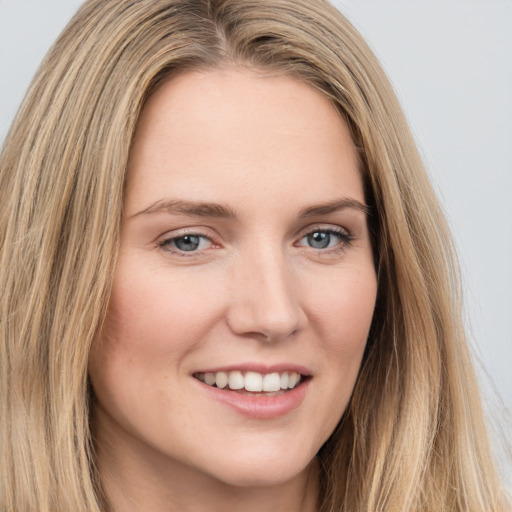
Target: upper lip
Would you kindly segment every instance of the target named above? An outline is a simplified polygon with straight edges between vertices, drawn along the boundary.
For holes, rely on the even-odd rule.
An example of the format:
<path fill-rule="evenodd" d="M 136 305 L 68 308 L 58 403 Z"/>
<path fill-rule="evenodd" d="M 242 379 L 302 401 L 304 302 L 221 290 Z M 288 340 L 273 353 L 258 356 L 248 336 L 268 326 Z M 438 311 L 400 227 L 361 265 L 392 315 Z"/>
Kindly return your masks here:
<path fill-rule="evenodd" d="M 193 373 L 212 373 L 237 371 L 246 372 L 250 371 L 265 374 L 289 372 L 295 372 L 305 376 L 311 376 L 311 371 L 306 367 L 302 365 L 290 363 L 279 363 L 270 365 L 254 362 L 248 362 L 246 363 L 238 363 L 207 368 L 195 370 Z"/>

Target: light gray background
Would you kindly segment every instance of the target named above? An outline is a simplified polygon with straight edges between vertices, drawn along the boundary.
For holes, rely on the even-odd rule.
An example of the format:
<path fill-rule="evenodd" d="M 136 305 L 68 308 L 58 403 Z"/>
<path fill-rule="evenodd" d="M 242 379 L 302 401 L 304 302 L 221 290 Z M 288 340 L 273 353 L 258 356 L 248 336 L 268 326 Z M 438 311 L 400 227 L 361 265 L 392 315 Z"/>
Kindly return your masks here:
<path fill-rule="evenodd" d="M 364 35 L 376 52 L 388 73 L 401 100 L 452 227 L 459 250 L 465 285 L 467 321 L 475 351 L 502 397 L 503 403 L 493 401 L 494 407 L 510 418 L 512 405 L 512 225 L 512 0 L 338 0 L 336 4 Z M 9 124 L 42 57 L 81 2 L 77 0 L 0 0 L 0 142 L 5 137 Z M 487 377 L 483 377 L 487 396 L 492 395 Z"/>

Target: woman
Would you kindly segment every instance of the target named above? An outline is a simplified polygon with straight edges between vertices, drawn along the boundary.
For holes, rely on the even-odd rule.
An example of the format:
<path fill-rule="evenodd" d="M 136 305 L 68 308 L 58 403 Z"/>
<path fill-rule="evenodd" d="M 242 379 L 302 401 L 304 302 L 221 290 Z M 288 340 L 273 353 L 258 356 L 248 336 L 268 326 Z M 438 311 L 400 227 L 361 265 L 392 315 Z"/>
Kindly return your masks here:
<path fill-rule="evenodd" d="M 479 399 L 461 322 L 459 288 L 450 238 L 398 104 L 380 67 L 360 36 L 334 8 L 321 1 L 87 1 L 54 46 L 38 73 L 6 141 L 1 163 L 1 267 L 2 511 L 223 510 L 242 506 L 247 510 L 503 510 L 506 502 L 491 461 Z"/>

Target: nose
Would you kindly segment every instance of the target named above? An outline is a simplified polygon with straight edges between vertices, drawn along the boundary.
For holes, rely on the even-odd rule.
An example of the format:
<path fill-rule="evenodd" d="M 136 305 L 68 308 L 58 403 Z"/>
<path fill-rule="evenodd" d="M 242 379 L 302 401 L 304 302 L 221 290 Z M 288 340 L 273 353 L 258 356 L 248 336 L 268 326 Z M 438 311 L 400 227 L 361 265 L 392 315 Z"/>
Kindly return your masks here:
<path fill-rule="evenodd" d="M 307 316 L 302 306 L 297 292 L 298 282 L 286 257 L 278 251 L 273 251 L 246 258 L 241 256 L 239 263 L 232 271 L 230 302 L 227 317 L 228 325 L 233 332 L 239 335 L 257 337 L 270 342 L 284 339 L 299 331 L 303 330 L 307 324 Z"/>

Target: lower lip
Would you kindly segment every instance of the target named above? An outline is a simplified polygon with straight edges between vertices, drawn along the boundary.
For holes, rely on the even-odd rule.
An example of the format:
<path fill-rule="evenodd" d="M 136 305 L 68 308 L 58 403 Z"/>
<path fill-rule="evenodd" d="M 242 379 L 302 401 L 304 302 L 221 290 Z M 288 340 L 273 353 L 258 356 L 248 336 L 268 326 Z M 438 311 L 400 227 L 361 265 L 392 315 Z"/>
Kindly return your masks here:
<path fill-rule="evenodd" d="M 221 389 L 207 385 L 197 380 L 202 389 L 213 399 L 230 407 L 240 414 L 255 419 L 275 419 L 286 415 L 299 407 L 304 400 L 310 379 L 302 381 L 296 388 L 274 396 L 256 395 L 255 396 L 243 394 L 225 389 Z"/>

